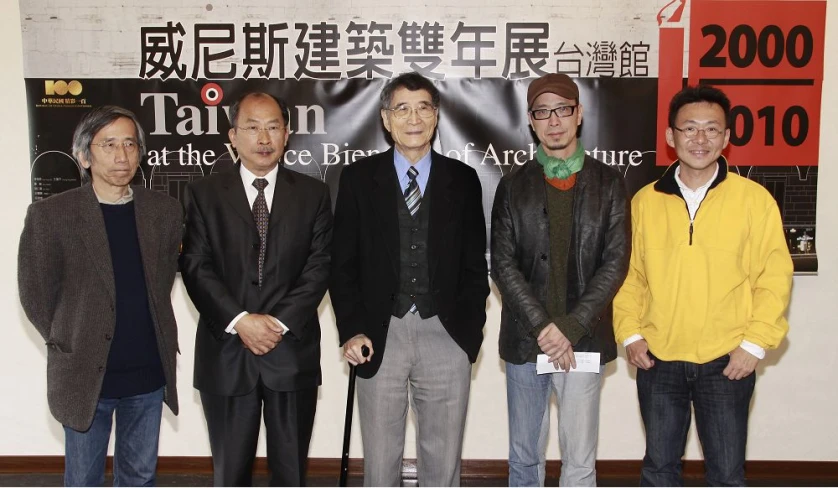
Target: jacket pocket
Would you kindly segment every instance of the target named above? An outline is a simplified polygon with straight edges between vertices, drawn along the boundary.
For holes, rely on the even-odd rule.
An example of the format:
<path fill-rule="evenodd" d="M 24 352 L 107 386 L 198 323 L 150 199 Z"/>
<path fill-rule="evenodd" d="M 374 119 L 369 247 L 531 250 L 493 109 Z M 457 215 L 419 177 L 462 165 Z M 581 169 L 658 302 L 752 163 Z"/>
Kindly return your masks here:
<path fill-rule="evenodd" d="M 68 354 L 73 352 L 68 346 L 60 344 L 61 343 L 51 339 L 44 343 L 50 349 L 58 352 Z"/>

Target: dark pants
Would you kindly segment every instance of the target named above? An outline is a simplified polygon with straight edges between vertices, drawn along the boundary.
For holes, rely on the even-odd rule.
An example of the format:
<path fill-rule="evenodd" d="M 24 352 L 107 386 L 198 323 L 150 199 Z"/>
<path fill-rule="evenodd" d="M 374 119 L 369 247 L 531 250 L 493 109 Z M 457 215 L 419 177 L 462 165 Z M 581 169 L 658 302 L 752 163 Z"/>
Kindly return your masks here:
<path fill-rule="evenodd" d="M 690 402 L 695 410 L 697 430 L 705 459 L 706 481 L 710 486 L 745 486 L 744 466 L 749 407 L 755 383 L 755 373 L 739 381 L 731 381 L 721 373 L 730 361 L 727 355 L 705 364 L 698 364 L 680 361 L 669 362 L 654 358 L 655 366 L 648 371 L 638 370 L 637 383 L 640 408 L 646 432 L 646 449 L 641 476 L 641 486 L 683 486 L 681 459 L 683 455 L 691 420 Z"/>
<path fill-rule="evenodd" d="M 260 380 L 255 389 L 245 395 L 228 397 L 201 392 L 201 399 L 207 423 L 213 463 L 214 486 L 251 486 L 253 465 L 255 457 L 263 410 L 266 429 L 267 459 L 271 474 L 270 486 L 305 486 L 305 476 L 317 398 L 317 388 L 285 392 L 274 391 L 265 387 Z"/>

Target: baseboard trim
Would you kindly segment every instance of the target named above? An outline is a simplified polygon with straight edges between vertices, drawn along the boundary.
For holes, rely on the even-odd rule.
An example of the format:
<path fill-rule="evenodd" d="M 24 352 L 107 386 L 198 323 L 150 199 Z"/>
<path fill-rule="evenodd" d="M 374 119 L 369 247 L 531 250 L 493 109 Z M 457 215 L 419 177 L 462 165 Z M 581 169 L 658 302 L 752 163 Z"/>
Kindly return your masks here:
<path fill-rule="evenodd" d="M 832 485 L 838 485 L 838 462 L 812 461 L 746 461 L 746 477 L 747 481 L 778 482 L 788 481 L 798 483 L 814 480 Z M 64 456 L 0 456 L 0 474 L 43 474 L 64 472 Z M 158 474 L 208 474 L 212 472 L 211 458 L 207 457 L 163 456 L 158 460 Z M 472 460 L 462 461 L 461 473 L 462 479 L 504 479 L 508 476 L 506 460 Z M 597 462 L 598 479 L 624 480 L 639 477 L 641 460 L 602 460 Z M 309 462 L 308 476 L 313 477 L 337 477 L 340 469 L 340 458 L 312 458 Z M 703 461 L 688 460 L 684 463 L 684 478 L 688 480 L 702 480 L 704 475 Z M 416 459 L 404 459 L 402 476 L 404 480 L 416 480 Z M 363 476 L 363 459 L 351 459 L 349 465 L 349 475 L 353 477 Z M 267 458 L 256 458 L 254 472 L 261 474 L 268 473 Z M 560 469 L 560 461 L 548 461 L 548 477 L 556 477 Z M 109 457 L 106 469 L 111 470 L 112 461 Z"/>

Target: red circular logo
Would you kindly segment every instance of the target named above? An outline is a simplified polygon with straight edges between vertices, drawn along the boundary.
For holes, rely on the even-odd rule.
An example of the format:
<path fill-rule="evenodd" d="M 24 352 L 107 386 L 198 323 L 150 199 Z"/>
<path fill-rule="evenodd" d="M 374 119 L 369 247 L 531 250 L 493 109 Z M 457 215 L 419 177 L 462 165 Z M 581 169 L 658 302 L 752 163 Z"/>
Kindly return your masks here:
<path fill-rule="evenodd" d="M 221 88 L 218 84 L 214 83 L 208 83 L 202 88 L 201 93 L 201 97 L 204 103 L 209 106 L 214 106 L 219 104 L 223 98 L 223 92 Z"/>

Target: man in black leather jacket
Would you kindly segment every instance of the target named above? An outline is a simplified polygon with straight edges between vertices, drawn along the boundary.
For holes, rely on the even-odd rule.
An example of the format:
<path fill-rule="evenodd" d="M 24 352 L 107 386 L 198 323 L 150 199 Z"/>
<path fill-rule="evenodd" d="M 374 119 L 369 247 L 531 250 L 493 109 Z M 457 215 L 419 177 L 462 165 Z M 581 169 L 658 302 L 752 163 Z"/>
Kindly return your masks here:
<path fill-rule="evenodd" d="M 492 213 L 491 272 L 503 298 L 500 338 L 500 356 L 506 362 L 508 410 L 510 423 L 509 486 L 544 486 L 546 446 L 549 429 L 548 405 L 553 390 L 559 402 L 559 439 L 562 456 L 560 486 L 594 486 L 596 482 L 595 462 L 598 433 L 601 375 L 604 365 L 617 357 L 612 324 L 611 301 L 626 276 L 630 252 L 630 222 L 623 179 L 617 171 L 586 155 L 576 133 L 584 115 L 576 84 L 564 74 L 548 74 L 532 82 L 527 95 L 530 125 L 540 142 L 536 157 L 503 178 L 497 188 Z M 599 353 L 599 372 L 569 372 L 577 367 L 577 352 Z M 538 355 L 561 371 L 538 375 L 535 368 Z"/>

